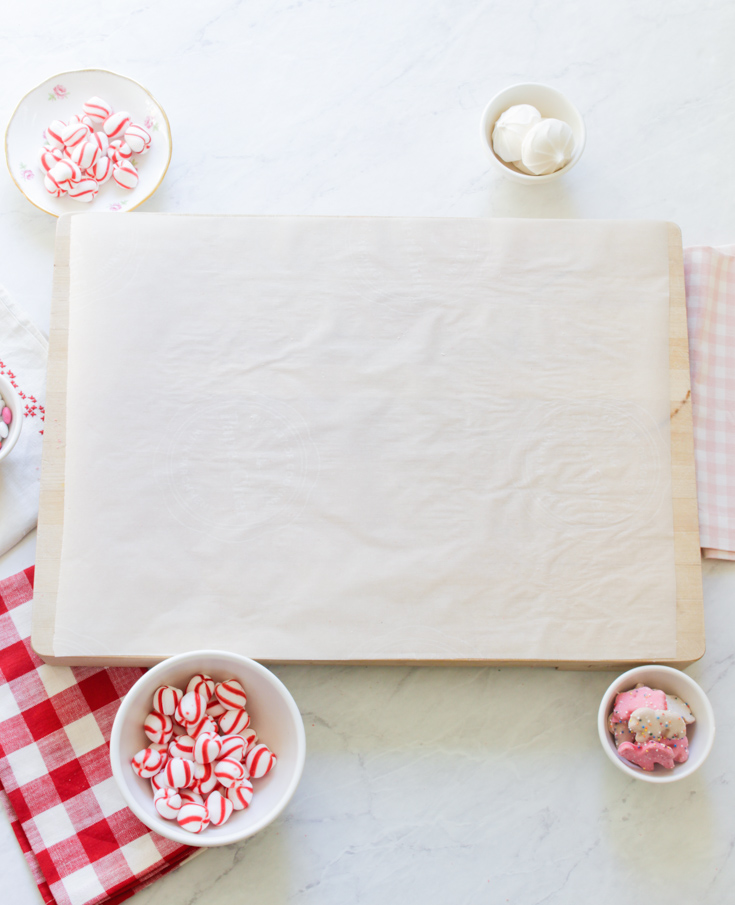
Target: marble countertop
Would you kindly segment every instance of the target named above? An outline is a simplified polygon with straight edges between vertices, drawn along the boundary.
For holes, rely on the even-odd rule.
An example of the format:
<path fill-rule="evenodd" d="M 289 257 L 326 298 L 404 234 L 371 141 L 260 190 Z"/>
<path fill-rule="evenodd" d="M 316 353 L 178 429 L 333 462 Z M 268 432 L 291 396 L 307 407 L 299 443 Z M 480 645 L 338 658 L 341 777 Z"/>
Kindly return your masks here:
<path fill-rule="evenodd" d="M 735 242 L 735 173 L 726 156 L 735 143 L 733 34 L 735 7 L 721 2 L 588 4 L 572 0 L 520 0 L 513 4 L 476 0 L 374 0 L 370 3 L 271 0 L 112 4 L 40 0 L 31 7 L 13 3 L 4 11 L 0 50 L 0 118 L 6 122 L 21 94 L 56 71 L 98 66 L 122 72 L 145 84 L 166 108 L 172 127 L 175 151 L 166 181 L 142 210 L 197 213 L 310 214 L 666 219 L 680 224 L 686 245 Z M 480 668 L 283 667 L 275 669 L 293 693 L 306 719 L 308 754 L 303 781 L 286 813 L 271 828 L 244 844 L 211 851 L 137 895 L 138 905 L 220 905 L 248 898 L 264 903 L 509 902 L 520 905 L 622 900 L 728 902 L 735 877 L 735 817 L 729 695 L 734 695 L 735 564 L 716 563 L 703 568 L 708 653 L 687 671 L 704 686 L 720 719 L 715 747 L 705 766 L 691 778 L 664 787 L 638 783 L 614 769 L 600 750 L 595 721 L 598 701 L 614 674 Z M 511 83 L 543 81 L 567 93 L 584 115 L 589 138 L 580 164 L 562 180 L 538 186 L 515 185 L 492 171 L 480 145 L 478 119 L 490 96 Z M 25 201 L 6 174 L 0 180 L 1 284 L 47 332 L 55 221 Z M 41 900 L 6 820 L 0 817 L 0 873 L 14 905 L 38 905 Z M 34 562 L 33 536 L 0 560 L 0 577 Z"/>

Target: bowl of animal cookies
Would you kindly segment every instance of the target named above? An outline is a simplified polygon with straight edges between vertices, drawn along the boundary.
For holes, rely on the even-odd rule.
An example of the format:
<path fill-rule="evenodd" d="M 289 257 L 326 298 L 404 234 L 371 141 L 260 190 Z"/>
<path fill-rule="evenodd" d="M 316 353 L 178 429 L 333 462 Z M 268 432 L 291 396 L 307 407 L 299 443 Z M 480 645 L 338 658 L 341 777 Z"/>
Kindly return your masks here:
<path fill-rule="evenodd" d="M 598 732 L 603 749 L 613 764 L 628 775 L 647 782 L 666 783 L 683 779 L 699 768 L 710 753 L 715 735 L 715 719 L 710 702 L 702 688 L 690 677 L 680 670 L 660 665 L 648 665 L 634 668 L 621 675 L 609 686 L 602 699 L 598 713 Z"/>

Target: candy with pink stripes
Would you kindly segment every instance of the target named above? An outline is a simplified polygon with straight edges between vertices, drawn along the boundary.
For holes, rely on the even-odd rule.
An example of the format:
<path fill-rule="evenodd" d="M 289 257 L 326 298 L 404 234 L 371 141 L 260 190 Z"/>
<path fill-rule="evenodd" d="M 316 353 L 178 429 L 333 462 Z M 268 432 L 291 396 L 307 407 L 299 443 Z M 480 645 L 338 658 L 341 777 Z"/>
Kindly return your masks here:
<path fill-rule="evenodd" d="M 209 819 L 211 824 L 215 826 L 221 826 L 229 819 L 234 809 L 233 803 L 216 791 L 212 791 L 206 799 L 206 805 Z"/>
<path fill-rule="evenodd" d="M 219 718 L 219 726 L 222 734 L 237 734 L 249 727 L 250 723 L 250 717 L 246 710 L 228 710 Z"/>
<path fill-rule="evenodd" d="M 154 796 L 154 807 L 161 817 L 171 820 L 175 820 L 182 805 L 182 799 L 180 794 L 177 790 L 166 788 L 158 790 Z"/>
<path fill-rule="evenodd" d="M 136 753 L 132 759 L 132 766 L 137 775 L 142 778 L 151 778 L 161 771 L 165 762 L 163 752 L 147 748 Z"/>
<path fill-rule="evenodd" d="M 132 123 L 124 133 L 124 140 L 136 154 L 143 154 L 150 148 L 151 142 L 151 136 L 147 129 L 138 124 Z"/>
<path fill-rule="evenodd" d="M 202 764 L 194 762 L 194 779 L 191 787 L 202 794 L 207 794 L 214 790 L 220 784 L 218 778 L 215 774 L 213 764 Z"/>
<path fill-rule="evenodd" d="M 247 703 L 247 697 L 244 689 L 241 684 L 234 679 L 230 679 L 216 685 L 214 691 L 216 697 L 220 704 L 228 710 L 244 710 Z"/>
<path fill-rule="evenodd" d="M 186 724 L 188 733 L 191 737 L 196 739 L 203 733 L 209 732 L 214 734 L 218 734 L 218 727 L 216 722 L 209 716 L 204 716 L 202 719 L 195 723 Z"/>
<path fill-rule="evenodd" d="M 262 743 L 254 746 L 247 754 L 245 760 L 245 765 L 252 779 L 257 779 L 262 778 L 276 765 L 277 759 L 275 755 Z"/>
<path fill-rule="evenodd" d="M 79 165 L 82 170 L 88 170 L 96 161 L 100 155 L 100 150 L 94 142 L 85 140 L 73 148 L 69 155 L 70 159 Z"/>
<path fill-rule="evenodd" d="M 116 113 L 113 113 L 104 120 L 103 126 L 103 130 L 107 135 L 109 139 L 114 139 L 121 138 L 131 123 L 131 117 L 126 111 L 120 111 Z"/>
<path fill-rule="evenodd" d="M 193 789 L 181 789 L 179 792 L 183 803 L 193 803 L 204 804 L 204 798 L 199 792 Z"/>
<path fill-rule="evenodd" d="M 46 128 L 46 136 L 50 143 L 57 148 L 62 149 L 64 145 L 62 134 L 67 125 L 67 124 L 59 120 L 55 120 Z"/>
<path fill-rule="evenodd" d="M 59 159 L 53 153 L 49 148 L 43 148 L 39 156 L 41 166 L 45 173 L 47 173 L 55 166 Z"/>
<path fill-rule="evenodd" d="M 173 735 L 173 722 L 172 717 L 153 711 L 146 718 L 143 726 L 146 736 L 153 742 L 164 744 L 169 742 Z"/>
<path fill-rule="evenodd" d="M 187 735 L 174 737 L 169 743 L 168 749 L 169 753 L 172 757 L 179 757 L 193 761 L 194 757 L 195 740 Z"/>
<path fill-rule="evenodd" d="M 244 779 L 239 783 L 231 786 L 227 788 L 226 797 L 233 805 L 235 810 L 243 810 L 248 808 L 252 800 L 254 792 L 252 783 L 248 779 Z"/>
<path fill-rule="evenodd" d="M 70 122 L 61 133 L 61 138 L 65 148 L 69 150 L 88 138 L 91 132 L 90 128 L 85 124 L 78 122 Z"/>
<path fill-rule="evenodd" d="M 257 734 L 251 725 L 245 729 L 238 732 L 237 735 L 243 738 L 246 746 L 246 752 L 252 749 L 252 747 L 257 743 Z"/>
<path fill-rule="evenodd" d="M 200 833 L 208 826 L 209 822 L 208 812 L 204 804 L 194 803 L 183 804 L 177 815 L 177 821 L 182 828 L 192 833 Z"/>
<path fill-rule="evenodd" d="M 229 758 L 240 761 L 244 759 L 247 747 L 247 743 L 241 735 L 235 734 L 221 736 L 221 747 L 220 758 Z"/>
<path fill-rule="evenodd" d="M 77 182 L 82 179 L 81 169 L 78 164 L 68 158 L 64 157 L 55 164 L 53 168 L 49 171 L 49 175 L 58 183 Z"/>
<path fill-rule="evenodd" d="M 101 156 L 91 168 L 88 172 L 91 178 L 94 178 L 100 187 L 111 178 L 113 169 L 113 163 L 107 156 Z"/>
<path fill-rule="evenodd" d="M 196 724 L 204 717 L 208 701 L 203 695 L 193 692 L 187 692 L 182 698 L 176 708 L 175 715 L 176 720 L 183 725 Z"/>
<path fill-rule="evenodd" d="M 139 176 L 136 168 L 130 162 L 125 162 L 118 166 L 115 166 L 113 170 L 113 178 L 116 183 L 123 188 L 131 190 L 138 184 Z"/>
<path fill-rule="evenodd" d="M 221 784 L 228 788 L 240 782 L 248 777 L 245 767 L 242 763 L 231 758 L 224 758 L 214 763 L 214 773 Z"/>
<path fill-rule="evenodd" d="M 171 757 L 166 765 L 165 770 L 166 779 L 171 787 L 179 789 L 188 787 L 194 779 L 194 762 L 185 758 Z"/>
<path fill-rule="evenodd" d="M 107 136 L 104 132 L 97 131 L 92 133 L 89 138 L 88 141 L 92 142 L 95 146 L 99 148 L 100 154 L 102 156 L 107 156 L 107 153 L 109 145 L 109 140 Z"/>
<path fill-rule="evenodd" d="M 215 734 L 208 732 L 202 732 L 196 739 L 194 753 L 194 760 L 200 764 L 211 764 L 219 758 L 222 750 L 222 743 L 219 737 Z"/>
<path fill-rule="evenodd" d="M 94 200 L 99 190 L 98 184 L 95 180 L 87 178 L 77 182 L 71 182 L 67 191 L 70 198 L 75 200 L 89 203 Z"/>
<path fill-rule="evenodd" d="M 86 116 L 87 116 L 96 123 L 103 123 L 113 112 L 113 108 L 108 102 L 97 96 L 93 96 L 83 104 L 83 110 Z"/>
<path fill-rule="evenodd" d="M 173 716 L 177 706 L 183 696 L 182 690 L 172 686 L 165 685 L 160 687 L 154 692 L 152 706 L 154 711 L 167 715 Z"/>
<path fill-rule="evenodd" d="M 206 697 L 208 703 L 214 693 L 215 683 L 211 677 L 205 674 L 195 674 L 189 681 L 185 689 L 187 693 L 193 692 L 201 694 Z"/>

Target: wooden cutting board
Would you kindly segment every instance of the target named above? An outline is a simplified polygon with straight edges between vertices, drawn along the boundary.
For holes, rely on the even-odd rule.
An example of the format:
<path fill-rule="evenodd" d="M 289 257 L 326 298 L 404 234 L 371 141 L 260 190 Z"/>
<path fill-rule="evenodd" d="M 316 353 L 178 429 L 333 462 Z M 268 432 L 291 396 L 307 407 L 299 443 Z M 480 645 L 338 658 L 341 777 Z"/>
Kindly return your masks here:
<path fill-rule="evenodd" d="M 69 218 L 61 218 L 57 234 L 47 390 L 47 414 L 41 486 L 32 643 L 38 654 L 49 663 L 116 665 L 152 663 L 161 657 L 101 656 L 59 657 L 54 648 L 57 592 L 61 558 L 64 513 L 67 357 L 69 316 Z M 679 666 L 687 665 L 702 656 L 704 649 L 703 607 L 692 425 L 691 399 L 681 236 L 678 228 L 672 224 L 669 228 L 670 323 L 669 346 L 670 356 L 671 450 L 677 609 L 676 626 L 676 657 L 656 661 Z M 505 665 L 546 666 L 580 669 L 600 669 L 626 666 L 641 661 L 624 659 L 564 660 L 525 658 L 482 660 L 451 657 L 445 661 L 432 659 L 432 663 L 468 663 L 489 662 Z M 385 662 L 416 662 L 386 657 Z M 369 663 L 382 662 L 372 658 Z"/>

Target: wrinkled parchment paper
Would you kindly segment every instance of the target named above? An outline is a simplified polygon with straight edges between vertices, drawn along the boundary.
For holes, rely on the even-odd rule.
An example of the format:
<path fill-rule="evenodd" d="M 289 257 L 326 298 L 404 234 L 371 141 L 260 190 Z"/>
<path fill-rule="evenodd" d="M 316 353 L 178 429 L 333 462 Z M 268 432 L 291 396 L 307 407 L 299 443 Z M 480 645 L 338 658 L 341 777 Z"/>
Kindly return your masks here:
<path fill-rule="evenodd" d="M 54 648 L 58 656 L 161 656 L 196 648 L 224 648 L 268 660 L 657 658 L 675 655 L 675 585 L 670 473 L 668 366 L 668 261 L 665 223 L 438 219 L 211 217 L 85 214 L 72 222 L 65 514 Z"/>

